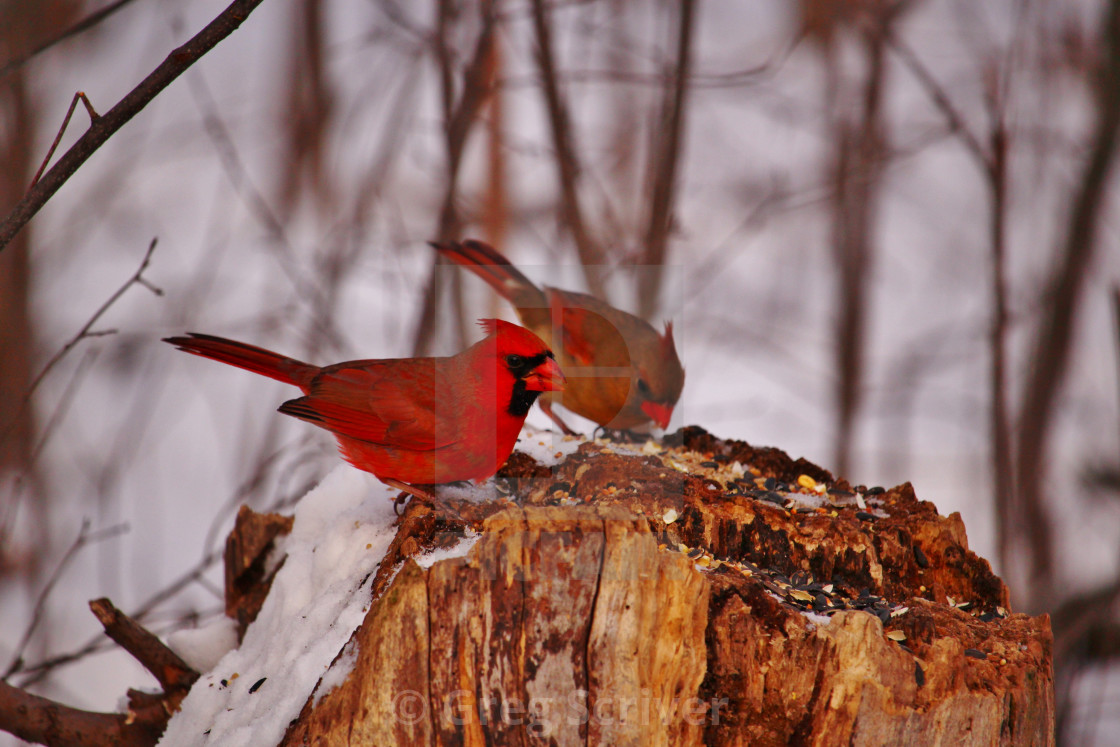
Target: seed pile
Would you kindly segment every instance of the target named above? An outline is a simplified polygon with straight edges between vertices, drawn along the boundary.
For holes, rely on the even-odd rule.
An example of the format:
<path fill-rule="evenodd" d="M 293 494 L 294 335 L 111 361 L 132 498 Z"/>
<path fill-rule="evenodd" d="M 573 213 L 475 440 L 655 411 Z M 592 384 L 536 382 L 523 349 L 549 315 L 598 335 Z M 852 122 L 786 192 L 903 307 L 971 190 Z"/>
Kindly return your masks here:
<path fill-rule="evenodd" d="M 895 498 L 887 502 L 884 487 L 851 486 L 845 480 L 815 479 L 823 471 L 807 462 L 804 470 L 788 461 L 775 463 L 770 452 L 706 444 L 699 450 L 695 444 L 667 445 L 651 440 L 636 444 L 601 438 L 583 442 L 580 453 L 630 455 L 656 459 L 666 469 L 701 479 L 702 485 L 692 487 L 702 498 L 740 503 L 756 501 L 768 511 L 781 510 L 792 516 L 801 515 L 853 519 L 864 524 L 865 531 L 875 532 L 875 523 L 891 515 Z M 671 526 L 682 518 L 679 506 L 659 509 L 659 515 L 650 517 L 660 528 L 661 549 L 679 552 L 688 556 L 698 569 L 713 572 L 737 572 L 755 579 L 775 598 L 818 622 L 840 610 L 864 611 L 877 617 L 888 630 L 886 636 L 905 646 L 906 635 L 891 623 L 909 611 L 905 601 L 896 604 L 866 588 L 856 587 L 840 578 L 816 579 L 807 570 L 789 574 L 748 561 L 714 557 L 706 547 L 692 547 L 681 542 L 682 537 Z M 563 478 L 556 474 L 541 497 L 547 505 L 575 503 L 574 489 L 586 465 Z M 1007 616 L 1003 609 L 986 612 L 972 609 L 968 601 L 948 600 L 949 605 L 964 610 L 985 623 Z M 590 501 L 632 491 L 636 483 L 619 487 L 608 482 L 598 490 L 582 499 Z M 914 563 L 919 569 L 929 569 L 930 559 L 918 544 L 913 545 Z M 634 510 L 643 515 L 643 505 L 634 505 Z M 686 540 L 691 545 L 699 540 Z"/>

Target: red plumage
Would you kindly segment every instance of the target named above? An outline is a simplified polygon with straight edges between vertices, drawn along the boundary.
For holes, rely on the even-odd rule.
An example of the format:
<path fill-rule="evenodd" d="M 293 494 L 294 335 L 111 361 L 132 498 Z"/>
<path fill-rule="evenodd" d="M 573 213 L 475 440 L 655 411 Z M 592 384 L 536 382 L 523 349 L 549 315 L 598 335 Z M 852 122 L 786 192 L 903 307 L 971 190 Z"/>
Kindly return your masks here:
<path fill-rule="evenodd" d="M 298 387 L 305 396 L 284 403 L 278 410 L 333 432 L 343 457 L 355 467 L 371 473 L 388 484 L 423 496 L 427 493 L 412 487 L 464 480 L 477 480 L 492 476 L 510 455 L 531 404 L 541 392 L 562 389 L 565 380 L 547 345 L 529 330 L 500 320 L 482 320 L 489 336 L 458 354 L 448 357 L 348 361 L 320 368 L 255 346 L 214 336 L 190 333 L 165 340 L 181 350 L 245 369 Z"/>

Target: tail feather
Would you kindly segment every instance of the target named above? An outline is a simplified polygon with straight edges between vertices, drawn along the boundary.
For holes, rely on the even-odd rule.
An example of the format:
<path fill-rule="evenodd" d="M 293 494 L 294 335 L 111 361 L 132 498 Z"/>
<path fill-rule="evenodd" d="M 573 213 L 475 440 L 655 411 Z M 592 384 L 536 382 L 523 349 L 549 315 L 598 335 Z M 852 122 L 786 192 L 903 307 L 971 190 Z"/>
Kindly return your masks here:
<path fill-rule="evenodd" d="M 196 333 L 187 333 L 187 336 L 172 337 L 163 339 L 183 351 L 245 369 L 276 380 L 305 389 L 319 370 L 318 367 L 254 346 L 220 337 Z"/>
<path fill-rule="evenodd" d="M 469 269 L 485 281 L 504 298 L 518 308 L 538 308 L 548 306 L 544 292 L 526 277 L 501 254 L 488 244 L 475 240 L 468 240 L 461 242 L 436 243 L 431 241 L 431 246 L 450 260 Z"/>

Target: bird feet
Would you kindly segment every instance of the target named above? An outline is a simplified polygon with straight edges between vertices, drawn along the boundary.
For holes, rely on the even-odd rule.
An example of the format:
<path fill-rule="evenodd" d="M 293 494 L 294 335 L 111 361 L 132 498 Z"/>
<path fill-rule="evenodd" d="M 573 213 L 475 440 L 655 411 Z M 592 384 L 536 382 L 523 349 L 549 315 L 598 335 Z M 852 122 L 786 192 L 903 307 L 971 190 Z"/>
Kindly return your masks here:
<path fill-rule="evenodd" d="M 601 436 L 609 440 L 621 443 L 632 444 L 637 444 L 644 443 L 652 437 L 649 433 L 640 432 L 627 429 L 613 429 L 602 426 L 597 426 L 592 433 L 592 441 Z"/>
<path fill-rule="evenodd" d="M 578 436 L 580 434 L 567 426 L 564 422 L 553 410 L 550 402 L 542 399 L 539 403 L 541 410 L 560 428 L 564 435 L 569 436 Z"/>
<path fill-rule="evenodd" d="M 394 501 L 394 512 L 399 516 L 401 513 L 401 508 L 407 504 L 409 497 L 414 497 L 430 505 L 434 504 L 436 499 L 434 493 L 426 490 L 422 487 L 414 486 L 392 478 L 384 478 L 380 481 L 391 487 L 403 491 Z"/>

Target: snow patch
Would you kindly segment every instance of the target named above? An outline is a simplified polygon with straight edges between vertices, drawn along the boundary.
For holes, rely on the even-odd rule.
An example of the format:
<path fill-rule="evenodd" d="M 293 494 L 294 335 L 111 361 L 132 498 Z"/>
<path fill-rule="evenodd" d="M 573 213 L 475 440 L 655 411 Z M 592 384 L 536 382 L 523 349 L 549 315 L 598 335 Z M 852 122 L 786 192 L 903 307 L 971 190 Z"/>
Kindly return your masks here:
<path fill-rule="evenodd" d="M 815 628 L 826 627 L 832 622 L 832 616 L 817 613 L 817 612 L 806 610 L 801 610 L 801 613 Z"/>
<path fill-rule="evenodd" d="M 240 647 L 225 654 L 194 686 L 170 722 L 159 744 L 179 746 L 277 744 L 364 617 L 370 603 L 372 576 L 394 536 L 393 491 L 378 483 L 372 476 L 342 464 L 297 503 L 292 533 L 277 540 L 276 556 L 287 555 L 256 621 L 250 626 Z M 344 677 L 341 666 L 330 678 Z"/>
<path fill-rule="evenodd" d="M 465 556 L 477 541 L 480 535 L 468 529 L 462 539 L 452 546 L 433 550 L 415 558 L 415 560 L 421 568 L 427 569 L 440 560 Z"/>
<path fill-rule="evenodd" d="M 522 431 L 515 447 L 516 450 L 525 453 L 544 466 L 555 466 L 571 455 L 575 453 L 581 444 L 589 440 L 584 436 L 567 436 L 552 430 L 541 430 L 527 425 Z"/>
<path fill-rule="evenodd" d="M 218 619 L 203 627 L 176 631 L 166 637 L 167 646 L 197 671 L 204 672 L 213 669 L 222 657 L 237 646 L 237 622 L 222 614 Z"/>
<path fill-rule="evenodd" d="M 313 706 L 317 707 L 321 699 L 339 686 L 345 682 L 357 662 L 358 654 L 358 647 L 352 638 L 344 647 L 342 652 L 322 677 L 315 689 L 314 693 Z"/>
<path fill-rule="evenodd" d="M 476 483 L 472 482 L 452 483 L 435 486 L 435 494 L 438 499 L 448 499 L 476 503 L 483 503 L 497 500 L 506 497 L 499 489 L 493 477 Z"/>

